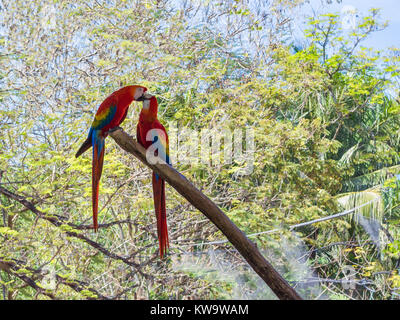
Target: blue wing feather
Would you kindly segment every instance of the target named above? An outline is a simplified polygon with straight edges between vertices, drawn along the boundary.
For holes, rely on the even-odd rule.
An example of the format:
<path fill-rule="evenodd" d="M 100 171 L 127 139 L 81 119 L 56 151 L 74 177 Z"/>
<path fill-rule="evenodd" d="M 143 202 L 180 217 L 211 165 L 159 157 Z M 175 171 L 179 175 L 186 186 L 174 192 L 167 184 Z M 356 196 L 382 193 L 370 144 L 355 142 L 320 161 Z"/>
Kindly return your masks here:
<path fill-rule="evenodd" d="M 95 130 L 91 129 L 92 137 L 93 155 L 94 156 L 95 149 L 95 145 L 97 145 L 98 158 L 99 156 L 100 158 L 100 154 L 104 146 L 104 139 L 101 135 L 100 137 L 101 131 L 102 130 Z"/>
<path fill-rule="evenodd" d="M 110 106 L 110 108 L 104 114 L 96 116 L 96 117 L 92 124 L 92 128 L 96 130 L 100 130 L 110 123 L 116 114 L 117 108 L 116 104 L 115 106 Z"/>

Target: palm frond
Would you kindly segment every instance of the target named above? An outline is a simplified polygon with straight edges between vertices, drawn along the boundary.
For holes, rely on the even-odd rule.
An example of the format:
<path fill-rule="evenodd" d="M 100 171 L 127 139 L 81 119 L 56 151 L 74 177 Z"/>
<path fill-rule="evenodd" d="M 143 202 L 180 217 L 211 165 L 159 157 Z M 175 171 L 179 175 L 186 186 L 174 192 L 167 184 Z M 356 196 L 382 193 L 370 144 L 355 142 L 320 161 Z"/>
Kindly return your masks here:
<path fill-rule="evenodd" d="M 386 167 L 367 174 L 350 179 L 342 183 L 342 190 L 346 192 L 349 191 L 357 191 L 357 192 L 371 188 L 375 188 L 383 183 L 387 179 L 392 177 L 400 172 L 400 165 L 394 165 L 396 166 Z"/>
<path fill-rule="evenodd" d="M 339 160 L 338 163 L 340 166 L 348 165 L 354 157 L 359 148 L 359 143 L 357 143 L 357 144 L 348 149 L 342 156 Z"/>
<path fill-rule="evenodd" d="M 341 194 L 336 198 L 338 202 L 345 210 L 356 208 L 352 216 L 357 220 L 358 215 L 380 221 L 382 220 L 384 213 L 384 204 L 382 196 L 379 189 L 366 189 L 368 190 L 357 192 L 352 192 Z"/>

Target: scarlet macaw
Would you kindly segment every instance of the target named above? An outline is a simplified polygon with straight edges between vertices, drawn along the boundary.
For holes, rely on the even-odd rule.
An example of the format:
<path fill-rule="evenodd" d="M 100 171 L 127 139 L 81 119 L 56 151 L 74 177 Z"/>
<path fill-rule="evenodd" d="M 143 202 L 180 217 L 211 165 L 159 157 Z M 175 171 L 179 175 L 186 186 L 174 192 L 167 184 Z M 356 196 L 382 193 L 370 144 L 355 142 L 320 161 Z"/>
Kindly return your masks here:
<path fill-rule="evenodd" d="M 95 116 L 95 118 L 89 131 L 88 137 L 76 153 L 75 157 L 77 158 L 91 147 L 93 147 L 92 170 L 92 196 L 93 224 L 94 230 L 97 231 L 98 227 L 98 223 L 97 219 L 98 213 L 98 204 L 99 184 L 102 171 L 105 148 L 105 138 L 107 137 L 109 130 L 116 128 L 123 122 L 127 115 L 128 109 L 132 101 L 142 101 L 144 93 L 148 90 L 146 87 L 133 85 L 135 86 L 126 86 L 114 92 L 105 99 L 101 104 Z"/>
<path fill-rule="evenodd" d="M 169 144 L 167 132 L 164 127 L 157 118 L 157 111 L 158 107 L 157 98 L 146 93 L 143 97 L 143 106 L 139 116 L 139 122 L 137 126 L 137 140 L 142 146 L 146 148 L 148 153 L 150 151 L 149 147 L 152 146 L 154 153 L 153 154 L 164 160 L 167 164 L 171 164 L 169 157 Z M 165 181 L 157 174 L 153 172 L 152 176 L 152 180 L 154 204 L 157 221 L 157 230 L 159 242 L 160 257 L 163 258 L 168 246 L 168 237 L 165 198 Z"/>

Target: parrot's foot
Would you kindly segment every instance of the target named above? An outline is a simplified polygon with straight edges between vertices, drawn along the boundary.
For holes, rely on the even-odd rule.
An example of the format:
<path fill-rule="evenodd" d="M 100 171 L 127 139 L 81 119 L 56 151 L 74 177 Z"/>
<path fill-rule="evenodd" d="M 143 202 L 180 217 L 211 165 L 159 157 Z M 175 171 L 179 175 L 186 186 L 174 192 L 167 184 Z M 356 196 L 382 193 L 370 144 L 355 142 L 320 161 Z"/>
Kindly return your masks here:
<path fill-rule="evenodd" d="M 122 130 L 122 128 L 118 126 L 115 127 L 110 129 L 108 132 L 113 132 L 118 130 Z"/>

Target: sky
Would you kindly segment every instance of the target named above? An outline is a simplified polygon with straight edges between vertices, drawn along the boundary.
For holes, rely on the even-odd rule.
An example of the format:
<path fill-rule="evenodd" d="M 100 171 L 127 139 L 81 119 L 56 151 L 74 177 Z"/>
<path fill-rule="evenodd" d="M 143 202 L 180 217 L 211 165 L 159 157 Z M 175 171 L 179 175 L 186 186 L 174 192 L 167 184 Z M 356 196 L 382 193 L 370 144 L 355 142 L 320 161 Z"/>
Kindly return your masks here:
<path fill-rule="evenodd" d="M 400 0 L 345 0 L 339 1 L 335 0 L 331 0 L 332 4 L 326 5 L 327 0 L 310 0 L 308 4 L 304 5 L 303 9 L 305 14 L 315 11 L 320 13 L 333 12 L 338 12 L 343 15 L 351 9 L 356 9 L 356 15 L 364 16 L 368 14 L 368 9 L 373 8 L 381 8 L 380 17 L 382 21 L 388 21 L 389 25 L 385 30 L 373 33 L 363 44 L 363 46 L 370 47 L 377 49 L 385 49 L 389 47 L 396 47 L 400 48 Z M 350 17 L 349 23 L 351 23 L 351 12 Z"/>

